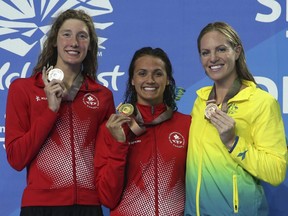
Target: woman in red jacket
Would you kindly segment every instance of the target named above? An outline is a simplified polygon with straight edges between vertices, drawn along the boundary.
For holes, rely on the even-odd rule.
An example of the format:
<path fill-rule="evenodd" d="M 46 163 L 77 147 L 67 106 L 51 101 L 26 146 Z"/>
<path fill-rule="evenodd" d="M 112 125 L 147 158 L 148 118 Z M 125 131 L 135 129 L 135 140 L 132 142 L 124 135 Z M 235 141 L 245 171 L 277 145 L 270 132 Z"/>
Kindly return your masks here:
<path fill-rule="evenodd" d="M 40 56 L 31 77 L 18 79 L 11 84 L 8 95 L 6 115 L 6 147 L 8 160 L 12 167 L 17 170 L 27 169 L 27 186 L 24 191 L 22 201 L 21 216 L 93 216 L 102 215 L 99 199 L 96 193 L 94 174 L 94 152 L 95 142 L 98 126 L 113 113 L 115 109 L 112 94 L 110 90 L 96 82 L 97 54 L 98 44 L 93 22 L 90 16 L 83 11 L 67 10 L 59 15 L 53 24 Z M 51 67 L 46 71 L 45 66 L 49 64 L 53 66 L 55 70 Z"/>
<path fill-rule="evenodd" d="M 175 83 L 172 73 L 172 67 L 169 59 L 165 52 L 159 48 L 145 47 L 135 52 L 129 68 L 129 76 L 124 103 L 118 108 L 119 114 L 112 114 L 107 123 L 102 125 L 97 137 L 95 163 L 96 184 L 101 203 L 111 209 L 111 215 L 134 216 L 171 215 L 175 216 L 184 214 L 185 192 L 184 186 L 185 176 L 185 167 L 188 133 L 191 117 L 178 112 L 175 100 Z"/>

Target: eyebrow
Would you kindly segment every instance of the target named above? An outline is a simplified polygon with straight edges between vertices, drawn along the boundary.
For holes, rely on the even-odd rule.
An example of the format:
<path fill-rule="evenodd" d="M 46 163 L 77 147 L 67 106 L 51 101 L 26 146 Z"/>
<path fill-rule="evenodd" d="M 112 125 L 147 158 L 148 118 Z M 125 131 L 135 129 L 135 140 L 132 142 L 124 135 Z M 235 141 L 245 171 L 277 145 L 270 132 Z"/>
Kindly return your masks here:
<path fill-rule="evenodd" d="M 224 44 L 222 44 L 215 47 L 215 49 L 217 49 L 221 47 L 226 47 L 226 48 L 230 47 Z M 205 48 L 201 48 L 200 51 L 210 50 L 212 49 Z"/>

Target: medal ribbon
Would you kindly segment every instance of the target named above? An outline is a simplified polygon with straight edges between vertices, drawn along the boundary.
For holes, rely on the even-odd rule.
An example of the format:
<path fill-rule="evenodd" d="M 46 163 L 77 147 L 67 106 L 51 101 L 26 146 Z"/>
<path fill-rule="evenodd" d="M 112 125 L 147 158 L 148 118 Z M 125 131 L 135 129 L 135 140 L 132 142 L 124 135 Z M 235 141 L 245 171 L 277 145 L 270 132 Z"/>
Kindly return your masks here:
<path fill-rule="evenodd" d="M 167 107 L 167 110 L 159 115 L 159 116 L 152 121 L 148 123 L 144 123 L 142 116 L 140 112 L 136 106 L 137 112 L 137 114 L 135 118 L 132 118 L 132 122 L 129 125 L 130 128 L 133 133 L 138 136 L 142 134 L 146 131 L 146 127 L 144 126 L 149 126 L 156 125 L 169 119 L 172 117 L 173 111 L 170 107 Z"/>
<path fill-rule="evenodd" d="M 65 101 L 73 101 L 77 94 L 82 84 L 84 79 L 81 73 L 82 72 L 78 73 L 71 86 L 68 90 L 68 91 L 67 95 L 62 99 Z"/>
<path fill-rule="evenodd" d="M 240 90 L 242 84 L 239 78 L 236 78 L 233 83 L 233 84 L 226 95 L 222 103 L 221 111 L 222 109 L 222 111 L 227 113 L 228 109 L 228 104 L 227 104 L 229 100 L 237 94 Z M 215 84 L 214 84 L 212 89 L 210 93 L 207 101 L 206 104 L 207 106 L 210 103 L 216 103 L 216 98 L 215 100 L 216 93 Z"/>

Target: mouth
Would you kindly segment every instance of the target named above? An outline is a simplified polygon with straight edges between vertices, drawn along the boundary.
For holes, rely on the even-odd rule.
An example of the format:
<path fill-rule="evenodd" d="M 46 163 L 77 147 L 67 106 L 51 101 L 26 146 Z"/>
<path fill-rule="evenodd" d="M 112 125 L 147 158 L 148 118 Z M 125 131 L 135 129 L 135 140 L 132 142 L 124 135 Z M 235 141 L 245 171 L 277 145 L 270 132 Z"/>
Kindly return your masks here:
<path fill-rule="evenodd" d="M 66 52 L 70 55 L 77 55 L 81 52 L 74 50 L 66 50 Z"/>
<path fill-rule="evenodd" d="M 146 91 L 154 91 L 158 88 L 154 87 L 144 87 L 142 88 Z"/>
<path fill-rule="evenodd" d="M 224 65 L 225 64 L 221 64 L 217 65 L 212 65 L 208 67 L 213 71 L 217 71 L 221 69 Z"/>

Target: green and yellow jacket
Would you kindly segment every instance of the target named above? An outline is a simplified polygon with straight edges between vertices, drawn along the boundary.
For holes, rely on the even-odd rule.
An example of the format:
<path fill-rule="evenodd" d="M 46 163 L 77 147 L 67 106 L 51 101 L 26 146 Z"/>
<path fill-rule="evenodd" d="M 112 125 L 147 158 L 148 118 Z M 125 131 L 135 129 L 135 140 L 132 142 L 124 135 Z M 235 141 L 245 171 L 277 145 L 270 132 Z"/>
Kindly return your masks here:
<path fill-rule="evenodd" d="M 228 101 L 228 115 L 236 121 L 235 132 L 238 140 L 233 149 L 229 151 L 221 141 L 218 131 L 208 120 L 204 118 L 204 112 L 207 100 L 212 87 L 204 87 L 197 91 L 198 96 L 196 100 L 191 114 L 193 118 L 189 134 L 189 140 L 187 158 L 186 183 L 186 196 L 185 215 L 226 216 L 230 215 L 253 216 L 261 216 L 268 215 L 268 207 L 264 192 L 260 182 L 262 180 L 275 186 L 280 184 L 285 179 L 287 160 L 287 148 L 285 138 L 285 131 L 278 102 L 273 96 L 257 87 L 253 82 L 243 80 L 242 82 L 246 87 Z"/>

